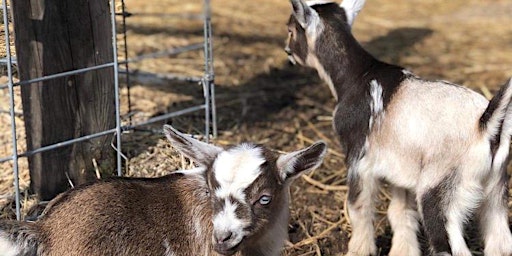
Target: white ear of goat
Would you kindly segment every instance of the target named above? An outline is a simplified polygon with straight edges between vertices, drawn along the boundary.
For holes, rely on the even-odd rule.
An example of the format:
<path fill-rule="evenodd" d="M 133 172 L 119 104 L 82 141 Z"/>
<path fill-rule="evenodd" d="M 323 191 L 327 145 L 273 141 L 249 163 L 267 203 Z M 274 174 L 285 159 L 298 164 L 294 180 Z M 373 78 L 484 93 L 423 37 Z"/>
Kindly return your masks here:
<path fill-rule="evenodd" d="M 339 7 L 341 7 L 345 10 L 347 17 L 347 21 L 351 28 L 352 26 L 354 21 L 357 16 L 363 7 L 365 3 L 365 0 L 343 0 Z"/>

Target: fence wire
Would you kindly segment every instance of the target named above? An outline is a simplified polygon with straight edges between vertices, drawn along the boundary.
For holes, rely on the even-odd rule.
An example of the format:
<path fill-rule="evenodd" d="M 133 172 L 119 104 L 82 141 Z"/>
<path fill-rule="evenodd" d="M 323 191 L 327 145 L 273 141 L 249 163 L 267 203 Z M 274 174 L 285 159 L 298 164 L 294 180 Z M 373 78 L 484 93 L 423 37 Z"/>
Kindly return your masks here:
<path fill-rule="evenodd" d="M 11 52 L 11 34 L 9 28 L 9 9 L 6 0 L 2 0 L 3 19 L 5 38 L 6 55 L 0 62 L 7 66 L 7 84 L 0 85 L 0 89 L 8 89 L 9 99 L 9 112 L 11 124 L 12 155 L 4 157 L 0 156 L 0 162 L 12 161 L 14 181 L 16 217 L 19 221 L 21 217 L 19 174 L 19 157 L 25 157 L 103 136 L 115 135 L 115 143 L 112 147 L 116 150 L 117 175 L 122 176 L 122 145 L 121 134 L 126 131 L 132 130 L 139 127 L 166 120 L 170 118 L 204 110 L 205 120 L 205 136 L 207 142 L 209 138 L 210 128 L 213 136 L 217 136 L 216 116 L 214 90 L 213 49 L 211 18 L 210 0 L 203 0 L 203 12 L 202 16 L 192 15 L 187 15 L 176 16 L 180 18 L 202 18 L 204 27 L 204 42 L 199 44 L 193 44 L 182 47 L 165 50 L 137 56 L 133 58 L 128 58 L 126 26 L 126 19 L 132 16 L 145 14 L 135 14 L 126 12 L 124 0 L 117 0 L 122 6 L 121 13 L 116 13 L 116 0 L 110 0 L 110 19 L 112 31 L 113 62 L 36 78 L 24 81 L 14 82 L 13 77 L 13 64 L 17 63 Z M 14 87 L 27 85 L 33 83 L 88 72 L 106 68 L 112 68 L 114 72 L 115 110 L 115 128 L 49 145 L 24 152 L 18 152 L 16 131 L 14 95 Z M 175 55 L 186 51 L 197 50 L 202 48 L 204 52 L 204 77 L 191 77 L 174 74 L 156 74 L 165 78 L 200 83 L 202 87 L 204 100 L 203 104 L 194 106 L 160 115 L 139 123 L 133 124 L 130 118 L 128 125 L 121 125 L 119 74 L 125 74 L 128 94 L 128 112 L 131 108 L 130 99 L 130 78 L 129 63 L 148 59 Z M 124 45 L 124 60 L 119 62 L 116 21 L 116 16 L 121 16 L 123 41 Z M 120 65 L 124 65 L 124 70 L 120 69 Z"/>

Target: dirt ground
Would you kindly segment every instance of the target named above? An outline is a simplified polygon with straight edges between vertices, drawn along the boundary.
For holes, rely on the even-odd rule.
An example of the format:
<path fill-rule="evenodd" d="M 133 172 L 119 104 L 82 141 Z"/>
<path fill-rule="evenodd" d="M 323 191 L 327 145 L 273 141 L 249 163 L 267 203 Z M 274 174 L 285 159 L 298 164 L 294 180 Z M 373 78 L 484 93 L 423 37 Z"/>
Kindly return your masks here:
<path fill-rule="evenodd" d="M 215 0 L 212 4 L 214 36 L 215 77 L 219 135 L 213 143 L 224 146 L 246 141 L 261 143 L 277 150 L 290 151 L 308 145 L 317 140 L 323 140 L 329 143 L 329 152 L 322 166 L 317 170 L 297 180 L 291 190 L 293 201 L 291 208 L 290 239 L 284 255 L 336 255 L 345 252 L 350 234 L 350 227 L 344 204 L 346 196 L 346 172 L 339 142 L 331 127 L 331 115 L 335 102 L 327 87 L 312 70 L 289 65 L 283 47 L 287 33 L 286 24 L 291 7 L 288 0 L 237 1 Z M 413 0 L 370 0 L 355 22 L 353 32 L 363 46 L 380 59 L 403 66 L 425 78 L 446 80 L 465 85 L 489 97 L 512 75 L 512 2 L 505 0 L 484 1 L 472 0 L 431 1 Z M 128 57 L 202 41 L 202 23 L 185 15 L 201 13 L 201 1 L 155 0 L 126 0 L 127 10 L 135 15 L 127 19 Z M 122 88 L 123 122 L 128 123 L 128 115 L 135 122 L 166 112 L 200 103 L 202 98 L 201 86 L 158 78 L 146 79 L 134 73 L 130 78 L 131 112 L 128 113 L 127 87 Z M 157 131 L 162 123 L 123 135 L 123 152 L 128 158 L 125 164 L 125 173 L 130 176 L 159 176 L 182 167 L 182 161 Z M 195 51 L 170 58 L 166 57 L 130 64 L 131 72 L 176 73 L 201 77 L 203 67 L 202 52 Z M 390 197 L 384 188 L 381 193 L 376 221 L 378 233 L 377 240 L 381 255 L 386 255 L 390 245 L 390 229 L 385 216 L 386 202 Z M 6 90 L 0 90 L 0 158 L 10 155 L 11 142 Z M 12 196 L 12 162 L 0 163 L 0 205 L 9 203 Z M 201 112 L 167 120 L 179 129 L 193 133 L 202 133 L 203 117 Z M 481 255 L 481 244 L 475 231 L 469 228 L 468 242 L 475 255 Z M 17 116 L 19 151 L 25 150 L 22 116 Z M 29 184 L 26 160 L 20 159 L 22 185 L 25 189 Z M 17 96 L 15 111 L 21 113 L 21 102 Z M 122 55 L 124 48 L 120 39 L 120 51 Z"/>

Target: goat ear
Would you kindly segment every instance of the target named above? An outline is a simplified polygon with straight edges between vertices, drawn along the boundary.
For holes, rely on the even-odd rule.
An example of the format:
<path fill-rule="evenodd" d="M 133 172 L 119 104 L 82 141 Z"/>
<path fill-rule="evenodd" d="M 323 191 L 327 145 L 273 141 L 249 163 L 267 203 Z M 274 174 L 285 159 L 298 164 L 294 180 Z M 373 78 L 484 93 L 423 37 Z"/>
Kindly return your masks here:
<path fill-rule="evenodd" d="M 326 152 L 327 148 L 326 143 L 320 141 L 304 149 L 286 154 L 280 156 L 277 161 L 277 167 L 281 178 L 284 181 L 297 177 L 303 172 L 309 170 L 317 168 L 322 162 Z"/>
<path fill-rule="evenodd" d="M 163 128 L 164 133 L 175 149 L 198 164 L 202 166 L 206 166 L 213 162 L 218 154 L 223 151 L 223 149 L 210 144 L 205 143 L 195 139 L 187 135 L 181 133 L 171 126 L 165 124 Z"/>
<path fill-rule="evenodd" d="M 291 2 L 293 9 L 293 15 L 299 23 L 306 31 L 309 25 L 310 27 L 311 25 L 316 26 L 319 21 L 319 17 L 317 12 L 306 3 L 305 1 L 301 0 L 291 0 Z"/>
<path fill-rule="evenodd" d="M 365 3 L 365 0 L 343 0 L 341 4 L 340 3 L 340 7 L 344 9 L 347 17 L 347 22 L 351 28 L 354 21 L 354 20 L 359 13 L 363 7 Z"/>

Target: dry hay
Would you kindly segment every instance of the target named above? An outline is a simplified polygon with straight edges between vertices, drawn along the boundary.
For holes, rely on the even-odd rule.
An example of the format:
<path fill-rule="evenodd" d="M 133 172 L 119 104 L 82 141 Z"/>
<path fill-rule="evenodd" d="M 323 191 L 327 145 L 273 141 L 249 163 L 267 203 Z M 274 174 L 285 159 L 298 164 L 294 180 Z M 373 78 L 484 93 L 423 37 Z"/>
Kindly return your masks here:
<path fill-rule="evenodd" d="M 320 139 L 329 143 L 329 152 L 322 166 L 317 170 L 299 179 L 291 188 L 293 200 L 291 208 L 290 238 L 285 255 L 333 255 L 345 252 L 350 232 L 350 225 L 346 211 L 346 171 L 338 140 L 331 127 L 331 114 L 335 104 L 327 88 L 318 78 L 316 73 L 308 69 L 288 66 L 282 47 L 286 36 L 285 25 L 290 8 L 288 1 L 272 0 L 244 1 L 213 0 L 214 45 L 219 135 L 213 142 L 224 147 L 246 141 L 261 143 L 280 151 L 291 151 Z M 354 29 L 355 35 L 371 53 L 386 61 L 402 65 L 427 78 L 447 80 L 466 85 L 489 96 L 511 75 L 512 57 L 512 16 L 512 3 L 505 0 L 486 2 L 474 0 L 431 1 L 407 0 L 393 1 L 375 0 L 369 2 L 356 21 Z M 128 11 L 137 14 L 128 19 L 129 57 L 202 41 L 202 22 L 183 18 L 184 13 L 199 14 L 201 9 L 200 1 L 145 1 L 127 0 Z M 195 84 L 179 83 L 157 78 L 148 81 L 134 74 L 131 89 L 132 113 L 127 113 L 127 88 L 122 89 L 123 122 L 140 121 L 166 111 L 178 109 L 200 103 L 202 96 L 201 88 Z M 126 175 L 150 177 L 160 176 L 190 164 L 176 154 L 158 131 L 160 127 L 160 123 L 143 130 L 123 134 L 123 153 L 128 157 L 124 165 Z M 195 51 L 174 57 L 149 60 L 129 65 L 131 71 L 164 73 L 169 72 L 198 76 L 203 68 L 202 52 Z M 389 197 L 385 185 L 381 191 L 376 220 L 380 255 L 385 255 L 389 249 L 391 233 L 384 213 Z M 195 113 L 167 121 L 181 130 L 193 133 L 202 133 L 202 113 Z M 11 163 L 1 163 L 0 202 L 4 204 L 12 194 Z M 0 157 L 10 154 L 10 132 L 8 115 L 0 111 Z M 470 228 L 468 242 L 475 255 L 481 254 L 481 246 L 475 231 Z M 17 116 L 19 147 L 24 150 L 23 119 Z M 21 164 L 23 188 L 28 185 L 27 163 L 22 160 Z M 7 91 L 1 90 L 0 95 L 0 110 L 7 110 Z M 16 92 L 16 111 L 21 113 L 20 92 Z M 13 217 L 9 204 L 1 213 Z M 34 205 L 35 201 L 26 196 L 25 205 Z M 136 15 L 149 12 L 155 15 Z"/>

